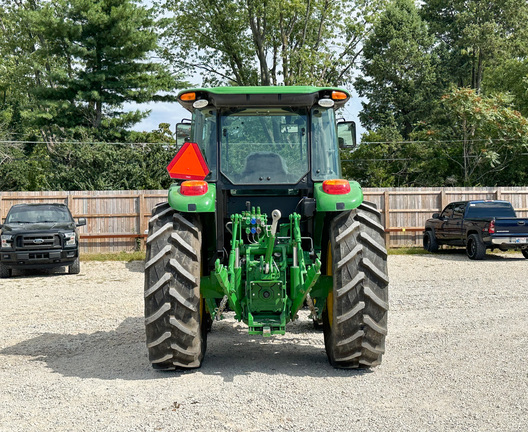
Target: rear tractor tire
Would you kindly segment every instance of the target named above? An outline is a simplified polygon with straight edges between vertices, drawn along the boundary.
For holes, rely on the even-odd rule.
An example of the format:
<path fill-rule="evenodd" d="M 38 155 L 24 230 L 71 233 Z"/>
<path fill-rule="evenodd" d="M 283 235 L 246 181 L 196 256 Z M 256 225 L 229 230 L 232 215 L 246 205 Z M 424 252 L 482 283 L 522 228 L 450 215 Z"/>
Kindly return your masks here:
<path fill-rule="evenodd" d="M 387 253 L 384 238 L 384 228 L 381 222 L 381 216 L 374 204 L 364 203 L 356 209 L 336 216 L 330 225 L 330 238 L 327 262 L 327 274 L 333 275 L 333 288 L 328 297 L 323 316 L 325 347 L 329 361 L 335 368 L 369 368 L 380 364 L 385 348 L 385 338 L 387 333 L 388 291 Z"/>
<path fill-rule="evenodd" d="M 146 338 L 149 359 L 155 369 L 166 370 L 200 368 L 206 349 L 207 325 L 207 316 L 204 302 L 200 294 L 202 227 L 199 217 L 192 215 L 182 215 L 170 207 L 168 203 L 161 203 L 154 208 L 149 223 L 145 269 L 145 316 Z"/>
<path fill-rule="evenodd" d="M 523 253 L 524 258 L 528 259 L 528 248 L 523 248 L 525 249 L 521 249 L 522 255 Z"/>

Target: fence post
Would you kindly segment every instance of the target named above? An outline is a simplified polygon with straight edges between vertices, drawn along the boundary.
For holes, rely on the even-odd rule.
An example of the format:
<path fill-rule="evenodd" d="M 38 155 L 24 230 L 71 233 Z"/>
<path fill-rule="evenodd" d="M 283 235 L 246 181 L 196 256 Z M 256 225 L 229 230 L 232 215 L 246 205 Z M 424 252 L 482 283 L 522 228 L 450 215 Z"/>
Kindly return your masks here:
<path fill-rule="evenodd" d="M 444 209 L 447 204 L 446 200 L 446 196 L 445 189 L 443 188 L 441 188 L 440 195 L 440 203 L 441 205 L 439 211 L 440 212 Z"/>
<path fill-rule="evenodd" d="M 144 193 L 145 192 L 141 191 L 138 196 L 139 208 L 139 218 L 138 222 L 139 234 L 143 234 L 147 228 L 147 226 L 145 222 L 145 198 Z M 145 246 L 145 242 L 141 236 L 141 249 L 144 250 Z"/>
<path fill-rule="evenodd" d="M 384 206 L 383 210 L 384 216 L 384 221 L 385 229 L 388 230 L 390 227 L 390 218 L 389 205 L 390 207 L 389 201 L 390 203 L 389 196 L 389 191 L 384 191 Z M 385 240 L 386 248 L 390 248 L 390 231 L 385 231 Z"/>
<path fill-rule="evenodd" d="M 502 192 L 501 187 L 497 187 L 495 194 L 496 194 L 496 200 L 501 200 L 502 198 Z"/>

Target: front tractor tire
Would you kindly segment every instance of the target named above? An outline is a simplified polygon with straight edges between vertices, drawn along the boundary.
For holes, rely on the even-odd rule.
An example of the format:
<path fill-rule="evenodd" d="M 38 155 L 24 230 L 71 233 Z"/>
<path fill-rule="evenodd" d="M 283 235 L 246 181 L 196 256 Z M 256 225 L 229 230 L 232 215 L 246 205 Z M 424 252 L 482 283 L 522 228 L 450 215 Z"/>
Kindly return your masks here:
<path fill-rule="evenodd" d="M 201 257 L 202 228 L 199 217 L 192 215 L 182 215 L 170 207 L 168 203 L 161 203 L 154 208 L 149 223 L 145 269 L 145 316 L 146 338 L 149 359 L 155 369 L 165 370 L 200 368 L 206 349 L 206 314 L 200 294 Z"/>
<path fill-rule="evenodd" d="M 330 227 L 330 238 L 327 261 L 327 274 L 333 275 L 333 288 L 327 299 L 327 303 L 323 316 L 324 334 L 326 353 L 331 364 L 337 368 L 369 368 L 380 364 L 385 348 L 385 338 L 387 333 L 388 293 L 387 251 L 385 247 L 384 228 L 381 222 L 381 216 L 374 204 L 364 203 L 355 210 L 342 213 L 334 218 Z"/>

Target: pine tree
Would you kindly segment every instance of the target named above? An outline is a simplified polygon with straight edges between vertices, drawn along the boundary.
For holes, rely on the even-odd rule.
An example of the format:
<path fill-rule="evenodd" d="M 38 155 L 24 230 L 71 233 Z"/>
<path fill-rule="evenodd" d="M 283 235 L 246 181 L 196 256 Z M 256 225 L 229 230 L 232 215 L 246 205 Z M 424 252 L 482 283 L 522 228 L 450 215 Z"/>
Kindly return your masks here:
<path fill-rule="evenodd" d="M 170 99 L 159 92 L 173 90 L 177 84 L 161 63 L 152 61 L 149 57 L 157 47 L 157 37 L 154 27 L 155 23 L 152 12 L 130 0 L 58 0 L 53 6 L 53 14 L 41 14 L 48 19 L 46 26 L 40 22 L 43 36 L 49 45 L 49 56 L 67 58 L 67 67 L 51 74 L 55 85 L 40 88 L 39 96 L 50 106 L 54 106 L 58 113 L 54 120 L 59 126 L 66 128 L 84 127 L 107 130 L 127 128 L 148 115 L 144 112 L 122 113 L 122 105 L 126 102 L 144 102 Z M 52 7 L 47 4 L 44 9 Z"/>

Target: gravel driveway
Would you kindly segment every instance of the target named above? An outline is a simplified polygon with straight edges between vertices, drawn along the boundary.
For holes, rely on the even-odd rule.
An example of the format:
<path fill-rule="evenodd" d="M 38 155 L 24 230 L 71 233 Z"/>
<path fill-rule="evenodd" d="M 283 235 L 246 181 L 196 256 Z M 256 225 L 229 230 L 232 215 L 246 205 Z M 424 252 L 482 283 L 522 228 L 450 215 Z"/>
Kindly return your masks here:
<path fill-rule="evenodd" d="M 528 425 L 528 264 L 521 254 L 488 254 L 485 261 L 469 261 L 462 252 L 441 255 L 389 256 L 389 271 L 391 280 L 389 330 L 383 364 L 371 371 L 334 370 L 326 360 L 322 333 L 314 330 L 304 311 L 285 336 L 268 339 L 247 336 L 245 326 L 234 321 L 232 315 L 213 326 L 203 367 L 197 371 L 160 373 L 151 369 L 146 356 L 143 323 L 143 285 L 142 262 L 82 262 L 80 275 L 33 274 L 0 281 L 0 431 L 413 431 L 527 431 Z"/>

